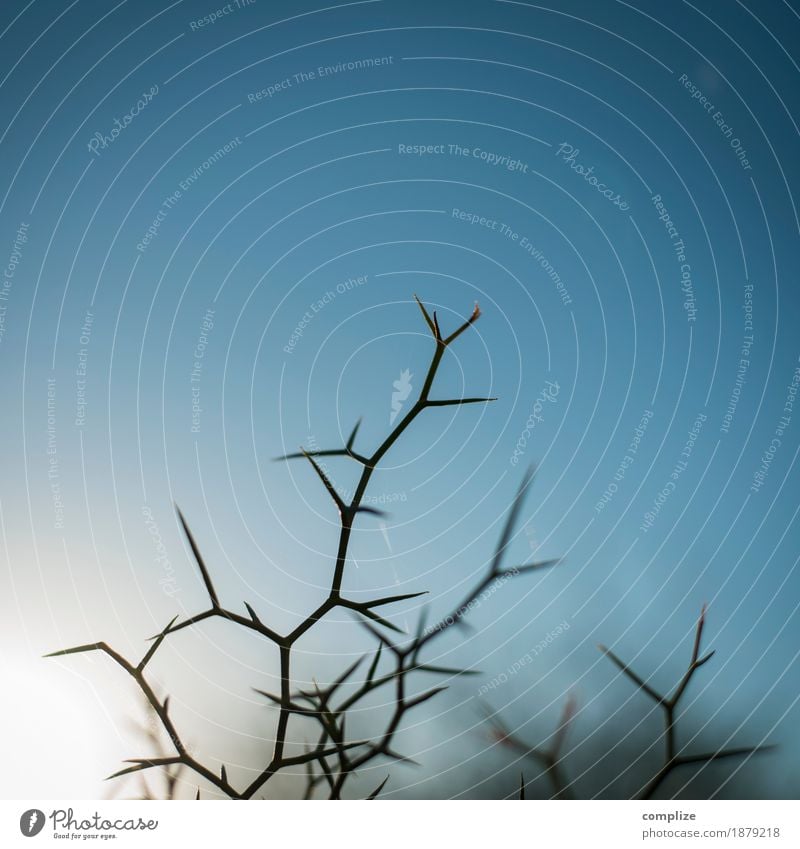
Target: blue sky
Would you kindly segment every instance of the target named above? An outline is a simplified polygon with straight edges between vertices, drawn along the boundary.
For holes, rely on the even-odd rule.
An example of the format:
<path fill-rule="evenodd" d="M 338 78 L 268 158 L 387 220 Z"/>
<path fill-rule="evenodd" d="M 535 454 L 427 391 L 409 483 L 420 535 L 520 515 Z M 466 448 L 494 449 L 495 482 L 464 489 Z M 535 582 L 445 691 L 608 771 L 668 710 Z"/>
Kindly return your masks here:
<path fill-rule="evenodd" d="M 394 384 L 407 369 L 415 397 L 433 347 L 412 295 L 432 305 L 445 329 L 457 326 L 478 300 L 484 315 L 446 355 L 433 397 L 498 396 L 491 405 L 426 411 L 387 456 L 370 493 L 391 512 L 384 526 L 366 516 L 354 538 L 345 584 L 354 592 L 431 590 L 425 602 L 443 615 L 484 568 L 525 467 L 538 470 L 508 562 L 564 555 L 563 566 L 505 587 L 474 613 L 475 633 L 438 642 L 440 660 L 480 668 L 485 678 L 457 682 L 408 734 L 408 747 L 428 753 L 423 770 L 397 769 L 393 792 L 413 797 L 510 793 L 518 767 L 487 743 L 475 694 L 566 620 L 571 627 L 489 699 L 532 744 L 550 732 L 568 692 L 578 699 L 571 754 L 578 793 L 625 795 L 624 760 L 654 736 L 658 718 L 595 647 L 602 641 L 666 689 L 682 674 L 700 606 L 709 603 L 706 635 L 717 656 L 692 685 L 685 727 L 705 746 L 778 742 L 768 768 L 719 766 L 672 793 L 796 797 L 798 694 L 797 462 L 800 408 L 792 409 L 800 351 L 795 330 L 798 215 L 796 3 L 689 4 L 560 2 L 549 8 L 519 2 L 362 2 L 323 7 L 258 1 L 199 26 L 215 9 L 202 3 L 6 4 L 3 13 L 4 166 L 0 186 L 0 257 L 5 269 L 0 369 L 6 411 L 2 444 L 3 629 L 11 675 L 27 676 L 78 714 L 39 711 L 40 753 L 8 795 L 94 796 L 127 749 L 132 697 L 103 660 L 38 661 L 44 651 L 103 638 L 135 655 L 175 613 L 199 610 L 206 603 L 171 506 L 183 508 L 231 607 L 247 597 L 278 629 L 290 629 L 326 592 L 336 540 L 336 513 L 309 466 L 271 461 L 299 446 L 337 447 L 363 415 L 357 445 L 369 452 L 389 433 Z M 272 718 L 248 688 L 275 678 L 277 658 L 213 626 L 177 640 L 158 675 L 181 692 L 173 704 L 212 757 L 246 765 L 252 740 L 269 739 Z M 299 644 L 298 674 L 325 678 L 366 645 L 343 615 Z M 77 775 L 41 770 L 55 740 L 71 754 L 93 747 Z M 328 471 L 343 491 L 355 485 L 353 465 L 333 460 Z M 7 723 L 22 721 L 43 698 L 20 694 Z M 420 606 L 410 602 L 394 619 L 413 628 Z"/>

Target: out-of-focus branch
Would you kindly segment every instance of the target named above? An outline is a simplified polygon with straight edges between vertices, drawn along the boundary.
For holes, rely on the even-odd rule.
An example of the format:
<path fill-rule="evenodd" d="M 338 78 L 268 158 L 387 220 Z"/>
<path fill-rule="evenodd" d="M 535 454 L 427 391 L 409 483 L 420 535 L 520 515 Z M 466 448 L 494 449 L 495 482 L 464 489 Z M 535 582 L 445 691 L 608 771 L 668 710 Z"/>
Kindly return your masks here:
<path fill-rule="evenodd" d="M 573 794 L 563 768 L 563 751 L 568 730 L 576 711 L 577 703 L 571 695 L 565 702 L 559 722 L 548 746 L 544 747 L 529 746 L 512 733 L 496 713 L 487 711 L 487 719 L 495 741 L 536 762 L 553 786 L 552 799 L 572 799 Z M 525 799 L 525 778 L 521 776 L 520 799 Z"/>
<path fill-rule="evenodd" d="M 651 799 L 671 773 L 680 767 L 735 757 L 745 757 L 772 749 L 772 746 L 760 746 L 740 748 L 723 749 L 713 752 L 690 755 L 684 754 L 677 744 L 677 710 L 689 684 L 697 671 L 712 658 L 715 652 L 711 651 L 700 657 L 700 653 L 703 633 L 706 619 L 706 605 L 703 605 L 696 627 L 691 657 L 688 667 L 671 695 L 663 695 L 651 686 L 608 648 L 602 645 L 598 646 L 630 680 L 662 709 L 664 718 L 664 757 L 663 764 L 654 776 L 642 789 L 638 798 Z"/>

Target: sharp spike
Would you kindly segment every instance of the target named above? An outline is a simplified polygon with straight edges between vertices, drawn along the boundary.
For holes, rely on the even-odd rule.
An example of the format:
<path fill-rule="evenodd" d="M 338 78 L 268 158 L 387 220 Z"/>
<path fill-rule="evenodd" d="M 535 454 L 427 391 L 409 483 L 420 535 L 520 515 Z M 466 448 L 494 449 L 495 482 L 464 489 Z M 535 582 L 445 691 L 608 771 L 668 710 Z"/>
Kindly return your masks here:
<path fill-rule="evenodd" d="M 427 310 L 417 295 L 415 293 L 414 297 L 434 338 L 438 340 L 437 329 Z"/>
<path fill-rule="evenodd" d="M 327 476 L 311 455 L 301 448 L 303 455 L 307 458 L 320 478 L 329 494 L 334 501 L 339 511 L 342 515 L 348 510 L 342 499 L 337 492 Z"/>
<path fill-rule="evenodd" d="M 449 689 L 445 686 L 435 688 L 412 699 L 407 701 L 405 704 L 406 709 L 410 709 L 414 707 L 418 706 L 432 698 L 438 694 Z"/>
<path fill-rule="evenodd" d="M 440 407 L 471 404 L 478 403 L 486 403 L 498 400 L 497 397 L 469 397 L 469 398 L 438 400 L 429 400 L 425 401 L 426 406 L 433 407 Z"/>
<path fill-rule="evenodd" d="M 390 776 L 388 774 L 385 779 L 381 783 L 375 790 L 373 790 L 367 798 L 367 800 L 372 800 L 376 799 L 388 781 Z"/>
<path fill-rule="evenodd" d="M 427 595 L 429 591 L 423 591 L 421 592 L 411 593 L 385 597 L 363 603 L 363 606 L 370 608 L 398 602 L 419 597 L 423 595 Z"/>
<path fill-rule="evenodd" d="M 218 597 L 209 573 L 195 540 L 180 509 L 176 503 L 175 508 L 181 524 L 201 573 L 202 578 L 212 603 L 213 608 L 217 610 L 220 606 Z"/>
<path fill-rule="evenodd" d="M 347 441 L 346 446 L 347 451 L 351 451 L 353 447 L 358 431 L 362 422 L 362 418 L 359 418 L 356 423 Z"/>

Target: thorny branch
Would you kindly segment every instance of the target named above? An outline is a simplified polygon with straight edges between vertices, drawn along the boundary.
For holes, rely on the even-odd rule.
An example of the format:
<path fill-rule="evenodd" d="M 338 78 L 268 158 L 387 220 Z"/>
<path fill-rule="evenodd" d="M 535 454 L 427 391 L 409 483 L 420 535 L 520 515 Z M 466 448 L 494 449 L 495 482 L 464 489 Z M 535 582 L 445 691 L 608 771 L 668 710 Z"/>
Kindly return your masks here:
<path fill-rule="evenodd" d="M 643 692 L 664 711 L 664 762 L 652 778 L 640 789 L 637 799 L 651 799 L 664 782 L 676 769 L 690 765 L 737 757 L 746 757 L 773 749 L 773 746 L 738 747 L 688 755 L 677 745 L 677 730 L 678 708 L 689 684 L 697 671 L 711 659 L 715 651 L 700 654 L 707 608 L 704 604 L 696 626 L 691 658 L 687 668 L 671 695 L 662 695 L 607 647 L 600 645 L 600 650 Z M 546 749 L 532 748 L 516 738 L 493 713 L 488 715 L 495 739 L 525 756 L 534 759 L 544 769 L 554 788 L 554 798 L 571 798 L 571 786 L 566 780 L 562 766 L 564 741 L 571 721 L 575 714 L 575 701 L 570 697 L 565 707 L 551 746 Z M 522 776 L 519 797 L 525 799 L 525 780 Z"/>
<path fill-rule="evenodd" d="M 505 570 L 501 565 L 533 474 L 526 474 L 513 503 L 488 570 L 461 605 L 430 629 L 421 621 L 415 637 L 403 647 L 392 643 L 376 626 L 402 633 L 395 625 L 375 612 L 374 608 L 417 597 L 423 593 L 404 594 L 361 603 L 344 597 L 342 587 L 353 527 L 358 514 L 381 512 L 362 504 L 371 476 L 383 457 L 421 412 L 429 408 L 491 402 L 494 398 L 431 399 L 430 393 L 445 350 L 481 316 L 477 303 L 470 317 L 448 336 L 442 335 L 436 312 L 430 313 L 416 296 L 417 303 L 434 340 L 434 350 L 423 385 L 416 401 L 371 456 L 354 450 L 360 421 L 356 424 L 343 449 L 300 451 L 278 459 L 306 458 L 335 504 L 340 520 L 340 533 L 330 589 L 325 600 L 288 634 L 280 634 L 263 623 L 251 605 L 244 603 L 247 617 L 223 606 L 197 543 L 181 511 L 176 510 L 210 601 L 209 608 L 178 623 L 173 619 L 157 636 L 139 664 L 134 665 L 102 641 L 50 654 L 54 656 L 97 650 L 105 653 L 128 673 L 139 687 L 164 728 L 176 752 L 173 756 L 129 759 L 131 765 L 113 774 L 112 778 L 156 767 L 186 767 L 231 798 L 250 799 L 276 774 L 287 767 L 306 766 L 308 799 L 321 783 L 327 786 L 330 799 L 340 799 L 346 781 L 358 768 L 380 756 L 402 761 L 410 760 L 392 749 L 392 741 L 406 713 L 447 688 L 437 687 L 410 697 L 407 678 L 412 671 L 454 676 L 473 672 L 425 664 L 418 658 L 424 646 L 453 625 L 464 625 L 463 616 L 491 582 L 552 566 L 556 561 L 527 564 Z M 212 618 L 222 618 L 261 635 L 279 647 L 281 694 L 257 691 L 279 709 L 273 756 L 260 773 L 245 787 L 239 790 L 229 782 L 225 765 L 218 774 L 191 756 L 168 712 L 169 698 L 160 701 L 145 677 L 145 668 L 167 636 Z M 342 607 L 361 615 L 361 623 L 379 642 L 366 677 L 350 695 L 334 704 L 334 696 L 366 658 L 361 658 L 325 689 L 292 692 L 291 651 L 295 642 L 331 611 Z M 385 731 L 374 740 L 347 741 L 345 730 L 347 712 L 380 686 L 394 686 L 394 705 Z M 345 502 L 315 458 L 345 456 L 361 465 L 362 470 L 351 501 Z M 321 730 L 317 744 L 296 757 L 285 756 L 289 720 L 292 714 L 317 722 Z M 394 666 L 389 672 L 378 674 L 378 665 L 385 648 Z M 388 781 L 388 776 L 367 798 L 375 799 Z"/>
<path fill-rule="evenodd" d="M 604 646 L 598 646 L 626 676 L 631 679 L 637 686 L 662 708 L 664 717 L 664 735 L 665 747 L 663 764 L 654 776 L 642 789 L 639 795 L 640 799 L 650 799 L 674 770 L 684 766 L 734 757 L 740 757 L 771 750 L 774 746 L 761 746 L 725 749 L 692 755 L 683 753 L 683 748 L 678 747 L 676 735 L 679 704 L 690 682 L 697 671 L 713 657 L 714 649 L 700 657 L 701 645 L 706 616 L 706 606 L 703 605 L 696 627 L 691 659 L 686 670 L 672 694 L 668 696 L 660 694 L 609 649 Z"/>

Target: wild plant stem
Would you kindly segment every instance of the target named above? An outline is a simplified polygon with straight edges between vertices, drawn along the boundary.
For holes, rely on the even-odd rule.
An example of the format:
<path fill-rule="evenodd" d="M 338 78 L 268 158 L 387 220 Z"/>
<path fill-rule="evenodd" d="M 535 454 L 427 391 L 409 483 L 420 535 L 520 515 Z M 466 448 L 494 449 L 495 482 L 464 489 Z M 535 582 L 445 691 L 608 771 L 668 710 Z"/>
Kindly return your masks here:
<path fill-rule="evenodd" d="M 361 505 L 373 472 L 380 461 L 419 414 L 426 408 L 430 391 L 448 343 L 442 339 L 436 322 L 434 334 L 435 347 L 422 388 L 417 400 L 405 415 L 364 464 L 351 501 L 340 515 L 340 530 L 334 571 L 330 590 L 327 598 L 312 614 L 283 639 L 281 646 L 281 699 L 274 752 L 272 762 L 244 791 L 244 797 L 249 798 L 263 786 L 275 773 L 275 766 L 281 759 L 287 733 L 291 702 L 290 657 L 292 645 L 319 620 L 334 608 L 341 605 L 341 591 L 352 533 L 353 520 Z M 335 786 L 334 791 L 338 797 L 346 773 L 340 772 L 340 777 Z M 402 694 L 404 685 L 403 676 L 398 675 L 398 687 Z M 394 716 L 393 721 L 394 727 L 399 724 L 401 716 Z M 479 314 L 477 307 L 469 324 L 475 321 Z"/>

